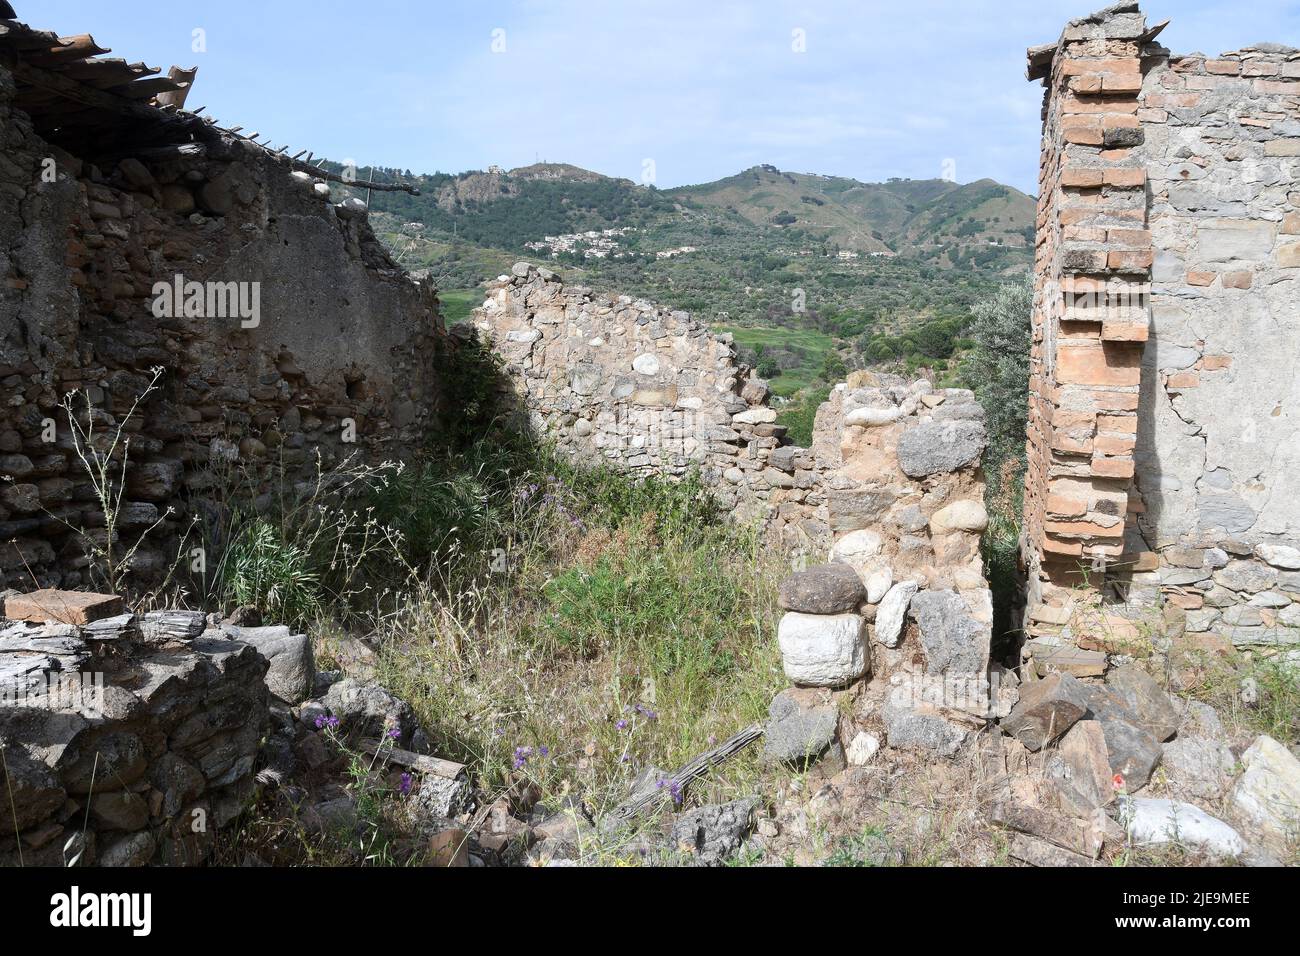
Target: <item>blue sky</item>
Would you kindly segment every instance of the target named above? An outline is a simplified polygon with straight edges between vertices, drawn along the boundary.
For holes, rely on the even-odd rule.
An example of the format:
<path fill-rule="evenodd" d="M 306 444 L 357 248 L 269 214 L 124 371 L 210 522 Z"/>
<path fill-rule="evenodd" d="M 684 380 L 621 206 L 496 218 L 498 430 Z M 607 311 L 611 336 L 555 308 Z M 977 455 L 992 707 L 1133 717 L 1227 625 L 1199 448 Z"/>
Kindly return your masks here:
<path fill-rule="evenodd" d="M 893 176 L 936 178 L 950 159 L 962 183 L 989 176 L 1029 192 L 1035 190 L 1041 88 L 1024 80 L 1025 47 L 1054 40 L 1067 20 L 1105 5 L 1105 0 L 906 0 L 810 0 L 803 2 L 703 0 L 314 0 L 308 4 L 280 1 L 12 0 L 21 20 L 65 34 L 86 32 L 130 61 L 201 67 L 189 106 L 203 105 L 225 125 L 238 125 L 321 156 L 429 172 L 560 161 L 639 181 L 649 159 L 660 187 L 710 181 L 759 163 L 873 181 Z M 1300 3 L 1273 0 L 1148 0 L 1148 22 L 1173 19 L 1160 41 L 1177 52 L 1224 52 L 1265 39 L 1300 46 Z M 205 30 L 207 52 L 192 52 L 194 29 Z M 796 30 L 803 30 L 805 53 L 794 52 Z"/>

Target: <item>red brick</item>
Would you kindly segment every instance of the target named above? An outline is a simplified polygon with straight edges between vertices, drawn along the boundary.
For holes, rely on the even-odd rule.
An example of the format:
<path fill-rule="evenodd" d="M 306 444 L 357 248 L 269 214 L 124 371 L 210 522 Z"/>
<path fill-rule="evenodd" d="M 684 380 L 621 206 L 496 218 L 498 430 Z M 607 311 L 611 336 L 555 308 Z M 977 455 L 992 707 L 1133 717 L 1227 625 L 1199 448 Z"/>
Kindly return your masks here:
<path fill-rule="evenodd" d="M 1112 114 L 1119 115 L 1136 114 L 1137 104 L 1135 99 L 1128 97 L 1081 95 L 1067 94 L 1062 101 L 1063 113 L 1080 115 L 1093 114 Z"/>
<path fill-rule="evenodd" d="M 1057 360 L 1057 381 L 1063 384 L 1125 386 L 1137 385 L 1140 381 L 1140 350 L 1129 348 L 1072 346 L 1059 349 Z"/>
<path fill-rule="evenodd" d="M 1114 436 L 1108 435 L 1097 435 L 1093 441 L 1094 451 L 1102 455 L 1111 456 L 1119 456 L 1128 455 L 1133 452 L 1135 444 L 1135 435 Z"/>
<path fill-rule="evenodd" d="M 1151 268 L 1153 261 L 1153 253 L 1150 249 L 1143 251 L 1111 251 L 1107 257 L 1107 267 L 1113 270 L 1134 271 L 1144 271 Z"/>
<path fill-rule="evenodd" d="M 1114 73 L 1128 73 L 1135 74 L 1140 73 L 1140 60 L 1136 57 L 1129 58 L 1113 58 L 1099 59 L 1069 58 L 1064 60 L 1061 65 L 1062 75 L 1071 76 L 1089 72 Z"/>
<path fill-rule="evenodd" d="M 1042 540 L 1042 549 L 1044 553 L 1071 556 L 1082 556 L 1082 543 L 1077 541 L 1072 542 L 1060 541 L 1049 537 Z"/>
<path fill-rule="evenodd" d="M 1142 168 L 1132 169 L 1120 168 L 1105 169 L 1104 178 L 1105 184 L 1118 187 L 1133 188 L 1145 186 L 1146 181 L 1146 171 Z"/>
<path fill-rule="evenodd" d="M 122 598 L 112 595 L 47 589 L 9 597 L 5 600 L 5 616 L 9 619 L 45 623 L 61 623 L 75 625 L 83 625 L 106 618 L 123 614 Z"/>
<path fill-rule="evenodd" d="M 1079 145 L 1094 146 L 1101 146 L 1104 141 L 1103 131 L 1098 127 L 1074 127 L 1063 130 L 1063 137 L 1066 143 Z"/>
<path fill-rule="evenodd" d="M 1121 537 L 1123 533 L 1123 524 L 1119 522 L 1112 526 L 1108 527 L 1090 521 L 1076 521 L 1072 522 L 1046 522 L 1045 527 L 1046 533 L 1062 537 L 1099 537 L 1106 538 Z"/>
<path fill-rule="evenodd" d="M 1141 74 L 1107 74 L 1102 75 L 1102 89 L 1106 92 L 1136 92 L 1142 89 L 1143 81 Z"/>
<path fill-rule="evenodd" d="M 1240 71 L 1241 62 L 1230 60 L 1206 60 L 1205 65 L 1206 73 L 1217 75 L 1238 75 Z"/>
<path fill-rule="evenodd" d="M 1131 342 L 1136 343 L 1148 341 L 1149 336 L 1149 325 L 1144 322 L 1106 321 L 1102 325 L 1101 340 L 1108 342 Z"/>
<path fill-rule="evenodd" d="M 1137 431 L 1137 416 L 1112 416 L 1104 415 L 1098 417 L 1097 424 L 1098 430 L 1104 432 L 1113 432 L 1122 434 L 1135 435 Z"/>
<path fill-rule="evenodd" d="M 1087 512 L 1087 503 L 1081 500 L 1058 494 L 1048 494 L 1046 505 L 1047 512 L 1064 517 L 1079 517 Z"/>
<path fill-rule="evenodd" d="M 1103 171 L 1099 169 L 1081 168 L 1070 168 L 1062 171 L 1060 178 L 1061 187 L 1072 188 L 1089 188 L 1100 187 L 1104 181 Z"/>
<path fill-rule="evenodd" d="M 1097 477 L 1117 478 L 1124 479 L 1132 478 L 1134 474 L 1134 460 L 1123 458 L 1094 458 L 1091 463 L 1091 474 Z"/>

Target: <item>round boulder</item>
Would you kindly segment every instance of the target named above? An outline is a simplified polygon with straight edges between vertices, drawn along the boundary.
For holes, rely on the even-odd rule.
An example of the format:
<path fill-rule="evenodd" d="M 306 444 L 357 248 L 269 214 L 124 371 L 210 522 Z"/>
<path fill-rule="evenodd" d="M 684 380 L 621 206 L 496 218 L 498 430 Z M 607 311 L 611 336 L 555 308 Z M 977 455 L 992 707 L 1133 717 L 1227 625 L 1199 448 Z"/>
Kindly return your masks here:
<path fill-rule="evenodd" d="M 820 565 L 792 575 L 780 585 L 778 597 L 780 606 L 786 610 L 817 615 L 831 615 L 855 610 L 865 597 L 865 589 L 857 573 L 849 565 L 836 563 Z"/>
<path fill-rule="evenodd" d="M 777 633 L 786 675 L 795 684 L 819 687 L 841 687 L 865 675 L 869 666 L 865 643 L 865 621 L 856 614 L 816 615 L 791 611 L 782 618 Z"/>

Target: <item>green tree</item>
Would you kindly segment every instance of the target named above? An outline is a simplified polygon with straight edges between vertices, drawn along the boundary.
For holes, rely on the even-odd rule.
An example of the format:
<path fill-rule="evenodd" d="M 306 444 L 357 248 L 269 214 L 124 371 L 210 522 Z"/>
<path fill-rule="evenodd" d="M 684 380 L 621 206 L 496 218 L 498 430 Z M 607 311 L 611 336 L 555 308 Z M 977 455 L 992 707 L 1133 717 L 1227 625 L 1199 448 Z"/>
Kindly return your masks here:
<path fill-rule="evenodd" d="M 970 334 L 975 346 L 963 357 L 961 375 L 985 409 L 989 444 L 984 461 L 987 478 L 991 488 L 999 484 L 1003 475 L 1004 462 L 1014 459 L 1017 478 L 1023 472 L 1028 402 L 1028 388 L 1033 288 L 1027 275 L 1022 281 L 1005 284 L 971 307 Z"/>

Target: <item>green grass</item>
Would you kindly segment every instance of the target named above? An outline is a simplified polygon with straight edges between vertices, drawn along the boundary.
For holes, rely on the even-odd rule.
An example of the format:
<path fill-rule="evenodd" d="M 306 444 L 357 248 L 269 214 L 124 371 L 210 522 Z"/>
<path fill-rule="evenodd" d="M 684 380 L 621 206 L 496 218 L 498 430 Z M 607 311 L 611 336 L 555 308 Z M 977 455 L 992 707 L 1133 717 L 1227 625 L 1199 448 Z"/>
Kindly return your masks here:
<path fill-rule="evenodd" d="M 603 815 L 627 798 L 632 780 L 649 767 L 668 773 L 750 724 L 763 720 L 772 696 L 786 684 L 775 639 L 777 583 L 790 570 L 783 558 L 762 547 L 757 529 L 730 523 L 698 479 L 632 481 L 614 470 L 579 467 L 524 445 L 509 455 L 473 448 L 453 459 L 434 459 L 393 478 L 356 503 L 381 528 L 394 553 L 366 559 L 379 587 L 392 586 L 364 617 L 309 578 L 316 549 L 292 538 L 249 536 L 243 560 L 259 593 L 286 593 L 292 584 L 320 603 L 321 616 L 309 625 L 321 663 L 333 660 L 335 636 L 365 632 L 377 647 L 376 680 L 413 706 L 438 755 L 465 763 L 487 801 L 531 790 L 552 807 L 575 796 Z M 263 806 L 245 823 L 244 838 L 279 862 L 397 864 L 419 862 L 421 842 L 413 837 L 393 785 L 367 775 L 352 783 L 369 837 L 364 857 L 335 840 L 310 837 L 284 807 Z M 751 746 L 687 789 L 688 806 L 778 791 L 785 771 L 761 763 L 761 746 Z M 626 835 L 601 834 L 582 850 L 583 862 L 634 863 Z M 395 580 L 393 569 L 414 568 L 414 574 Z M 659 826 L 654 812 L 641 825 Z"/>
<path fill-rule="evenodd" d="M 779 411 L 777 423 L 788 427 L 787 437 L 796 445 L 806 448 L 811 447 L 816 414 L 821 404 L 828 400 L 831 390 L 829 386 L 812 387 L 799 394 L 786 406 Z"/>
<path fill-rule="evenodd" d="M 834 350 L 836 342 L 832 336 L 815 330 L 777 327 L 750 327 L 714 325 L 714 333 L 731 333 L 738 348 L 747 349 L 798 349 L 804 352 L 803 362 L 796 368 L 783 370 L 781 374 L 768 380 L 774 395 L 788 398 L 816 381 L 823 367 L 826 354 Z"/>
<path fill-rule="evenodd" d="M 441 304 L 441 311 L 445 324 L 449 327 L 469 319 L 472 310 L 482 305 L 485 299 L 485 292 L 480 288 L 465 289 L 439 290 L 438 297 Z"/>

